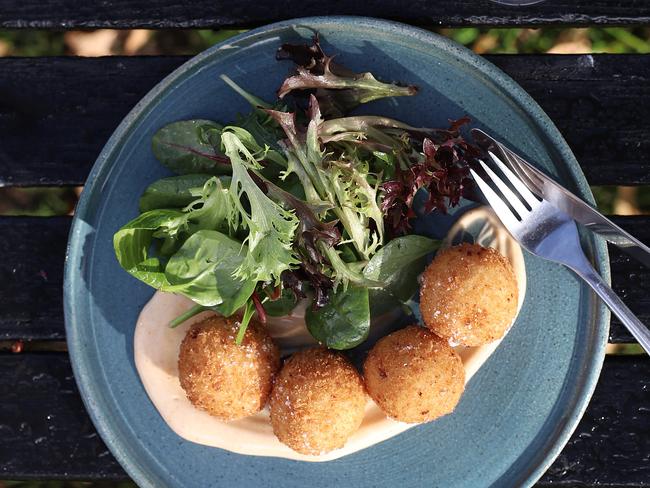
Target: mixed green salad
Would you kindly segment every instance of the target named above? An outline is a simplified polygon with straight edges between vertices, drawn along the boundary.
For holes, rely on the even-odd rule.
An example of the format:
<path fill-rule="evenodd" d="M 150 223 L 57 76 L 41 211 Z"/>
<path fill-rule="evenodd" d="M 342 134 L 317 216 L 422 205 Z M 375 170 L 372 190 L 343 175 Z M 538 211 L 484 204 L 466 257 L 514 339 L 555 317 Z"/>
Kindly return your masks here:
<path fill-rule="evenodd" d="M 324 54 L 317 36 L 310 45 L 281 45 L 276 58 L 292 60 L 296 67 L 279 88 L 277 100 L 271 104 L 245 91 L 226 76 L 221 78 L 250 103 L 252 111 L 227 125 L 208 120 L 187 120 L 171 123 L 154 134 L 152 145 L 156 158 L 176 175 L 153 182 L 140 197 L 140 215 L 114 234 L 114 249 L 120 265 L 132 275 L 158 290 L 182 294 L 197 304 L 169 325 L 174 326 L 207 309 L 227 316 L 241 314 L 238 342 L 254 314 L 264 323 L 267 316 L 288 315 L 301 299 L 311 300 L 305 318 L 308 331 L 321 343 L 333 349 L 348 349 L 362 343 L 369 333 L 371 311 L 407 302 L 417 290 L 416 276 L 424 269 L 426 256 L 438 247 L 438 241 L 410 233 L 415 195 L 422 189 L 425 213 L 457 205 L 470 186 L 467 167 L 479 154 L 458 132 L 468 118 L 452 121 L 448 129 L 417 128 L 384 116 L 349 114 L 357 106 L 380 98 L 416 95 L 417 87 L 380 82 L 370 73 L 354 73 Z"/>

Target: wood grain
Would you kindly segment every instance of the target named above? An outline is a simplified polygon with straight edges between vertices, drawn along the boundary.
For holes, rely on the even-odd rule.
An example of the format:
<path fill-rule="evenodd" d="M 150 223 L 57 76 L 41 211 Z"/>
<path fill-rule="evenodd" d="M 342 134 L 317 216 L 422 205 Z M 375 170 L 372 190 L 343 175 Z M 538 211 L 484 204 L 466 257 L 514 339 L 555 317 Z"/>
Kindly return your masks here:
<path fill-rule="evenodd" d="M 172 57 L 142 58 L 110 57 L 103 58 L 0 58 L 0 134 L 4 135 L 0 149 L 0 183 L 4 185 L 78 185 L 83 183 L 102 147 L 121 120 L 146 92 L 187 58 Z"/>
<path fill-rule="evenodd" d="M 70 223 L 70 217 L 43 218 L 0 217 L 0 308 L 0 340 L 64 340 L 63 303 L 63 267 Z"/>
<path fill-rule="evenodd" d="M 624 487 L 650 487 L 650 410 L 648 406 L 650 399 L 650 360 L 646 355 L 633 357 L 607 357 L 595 392 L 584 416 L 569 442 L 539 483 L 542 487 L 562 486 L 574 488 L 579 486 Z"/>
<path fill-rule="evenodd" d="M 609 246 L 609 251 L 612 274 L 612 287 L 630 308 L 646 325 L 650 327 L 650 275 L 648 268 L 613 246 Z M 646 244 L 650 243 L 650 216 L 636 217 L 619 217 L 613 219 L 616 223 Z M 633 343 L 637 342 L 629 332 L 616 317 L 612 317 L 612 323 L 610 333 L 610 342 L 625 343 Z"/>
<path fill-rule="evenodd" d="M 78 395 L 67 355 L 59 353 L 45 354 L 0 355 L 0 445 L 0 478 L 8 479 L 25 478 L 59 478 L 93 480 L 102 479 L 121 480 L 127 477 L 97 435 Z M 540 482 L 540 486 L 623 486 L 650 487 L 650 410 L 646 407 L 650 401 L 650 360 L 644 356 L 607 357 L 597 389 L 583 418 L 565 449 Z"/>
<path fill-rule="evenodd" d="M 194 0 L 191 4 L 172 0 L 160 0 L 156 2 L 135 2 L 128 0 L 87 0 L 81 3 L 74 0 L 10 0 L 4 2 L 0 14 L 0 28 L 39 28 L 62 29 L 99 28 L 211 28 L 241 26 L 255 26 L 275 21 L 308 16 L 333 15 L 359 15 L 385 18 L 423 25 L 456 26 L 503 26 L 647 24 L 650 20 L 650 5 L 644 0 L 548 0 L 542 3 L 521 8 L 499 4 L 486 0 L 458 0 L 447 2 L 420 0 L 410 1 L 406 9 L 404 3 L 396 0 L 368 0 L 364 2 L 354 2 L 303 0 L 280 1 Z"/>
<path fill-rule="evenodd" d="M 650 56 L 622 55 L 542 55 L 520 56 L 501 55 L 487 57 L 494 63 L 517 81 L 535 99 L 554 122 L 568 143 L 582 167 L 589 183 L 593 185 L 621 185 L 650 184 L 650 120 L 645 115 L 647 102 L 650 107 Z"/>
<path fill-rule="evenodd" d="M 70 221 L 70 217 L 44 218 L 0 217 L 0 275 L 0 302 L 2 306 L 0 317 L 0 340 L 65 340 L 62 304 L 63 265 Z M 610 251 L 613 289 L 622 296 L 630 308 L 646 323 L 650 324 L 650 270 L 629 258 L 613 247 Z M 615 221 L 633 233 L 644 242 L 650 242 L 650 216 L 635 217 L 616 217 Z M 617 343 L 632 343 L 636 341 L 615 319 L 610 334 L 610 341 Z"/>
<path fill-rule="evenodd" d="M 181 57 L 138 57 L 66 58 L 0 58 L 0 133 L 3 137 L 0 147 L 0 183 L 4 185 L 78 185 L 83 183 L 102 147 L 124 116 L 157 82 L 188 58 Z M 504 55 L 487 57 L 527 89 L 557 125 L 573 150 L 591 184 L 650 184 L 650 120 L 644 107 L 650 106 L 650 57 L 641 55 L 520 55 Z"/>
<path fill-rule="evenodd" d="M 59 478 L 92 480 L 109 479 L 127 479 L 126 475 L 101 440 L 85 410 L 77 389 L 67 354 L 63 353 L 42 353 L 38 354 L 0 354 L 0 456 L 0 479 L 15 479 L 28 478 L 55 479 Z"/>

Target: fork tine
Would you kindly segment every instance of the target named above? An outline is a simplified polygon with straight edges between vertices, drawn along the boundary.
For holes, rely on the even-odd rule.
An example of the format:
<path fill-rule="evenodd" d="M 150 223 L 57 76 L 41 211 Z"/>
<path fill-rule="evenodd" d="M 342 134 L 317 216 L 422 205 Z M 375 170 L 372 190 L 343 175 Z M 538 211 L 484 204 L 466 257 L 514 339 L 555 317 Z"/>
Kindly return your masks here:
<path fill-rule="evenodd" d="M 508 179 L 513 186 L 517 191 L 532 208 L 538 206 L 540 202 L 526 186 L 495 154 L 490 151 L 487 151 L 491 158 L 497 165 Z"/>
<path fill-rule="evenodd" d="M 506 200 L 519 216 L 522 220 L 529 211 L 523 204 L 518 196 L 503 182 L 501 178 L 494 173 L 481 159 L 479 162 L 490 178 L 496 185 Z"/>
<path fill-rule="evenodd" d="M 518 155 L 503 145 L 499 144 L 501 150 L 506 159 L 505 164 L 509 168 L 515 173 L 534 194 L 541 195 L 544 184 L 543 181 L 530 164 Z"/>
<path fill-rule="evenodd" d="M 472 169 L 470 169 L 471 174 L 486 198 L 488 202 L 504 225 L 507 228 L 512 232 L 512 231 L 519 223 L 510 209 L 486 182 Z"/>

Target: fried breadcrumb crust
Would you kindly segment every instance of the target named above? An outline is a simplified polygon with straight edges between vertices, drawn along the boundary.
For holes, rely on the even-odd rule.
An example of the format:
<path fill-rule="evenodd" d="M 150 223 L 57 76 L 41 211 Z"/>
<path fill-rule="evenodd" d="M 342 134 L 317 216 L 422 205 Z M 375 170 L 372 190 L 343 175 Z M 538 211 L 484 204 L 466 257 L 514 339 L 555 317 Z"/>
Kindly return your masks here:
<path fill-rule="evenodd" d="M 360 375 L 351 363 L 340 353 L 317 347 L 295 353 L 286 361 L 275 382 L 270 401 L 270 415 L 274 432 L 280 441 L 299 453 L 311 455 L 321 454 L 342 447 L 353 433 L 357 431 L 363 419 L 367 400 Z"/>
<path fill-rule="evenodd" d="M 197 407 L 222 420 L 231 420 L 240 419 L 260 411 L 267 403 L 275 376 L 280 366 L 279 350 L 264 327 L 252 321 L 249 325 L 241 345 L 236 345 L 235 340 L 240 324 L 234 320 L 218 316 L 213 316 L 191 326 L 181 344 L 178 363 L 180 383 L 191 403 Z"/>
<path fill-rule="evenodd" d="M 510 262 L 496 250 L 475 244 L 462 244 L 457 246 L 441 251 L 423 273 L 420 291 L 420 308 L 424 322 L 434 333 L 455 343 L 470 346 L 482 345 L 503 337 L 517 314 L 518 291 L 516 278 Z"/>
<path fill-rule="evenodd" d="M 427 422 L 452 412 L 457 404 L 464 390 L 465 372 L 461 359 L 446 341 L 420 326 L 413 325 L 397 331 L 379 340 L 369 353 L 364 364 L 364 378 L 367 391 L 380 408 L 390 417 L 396 420 L 409 423 Z"/>

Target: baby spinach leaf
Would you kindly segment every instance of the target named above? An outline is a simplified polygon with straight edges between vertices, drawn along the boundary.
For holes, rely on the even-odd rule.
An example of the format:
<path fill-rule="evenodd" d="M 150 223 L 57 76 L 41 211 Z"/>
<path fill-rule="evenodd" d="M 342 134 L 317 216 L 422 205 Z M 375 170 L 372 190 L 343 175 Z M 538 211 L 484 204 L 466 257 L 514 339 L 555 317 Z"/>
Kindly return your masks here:
<path fill-rule="evenodd" d="M 247 252 L 246 246 L 235 240 L 217 231 L 205 230 L 199 230 L 188 238 L 183 245 L 170 259 L 165 268 L 165 274 L 170 285 L 166 291 L 175 291 L 190 298 L 199 305 L 208 306 L 218 306 L 218 310 L 224 315 L 229 316 L 246 303 L 255 288 L 256 282 L 252 281 L 243 281 L 233 277 L 233 273 L 241 264 Z"/>
<path fill-rule="evenodd" d="M 375 288 L 373 289 L 369 289 L 369 300 L 371 317 L 377 317 L 400 308 L 403 307 L 403 302 L 387 290 Z"/>
<path fill-rule="evenodd" d="M 341 287 L 332 295 L 328 304 L 315 311 L 310 307 L 307 311 L 305 317 L 307 327 L 310 333 L 316 340 L 330 348 L 341 350 L 352 348 L 363 342 L 368 336 L 370 325 L 369 292 L 367 288 L 350 284 L 346 291 Z"/>
<path fill-rule="evenodd" d="M 204 185 L 212 176 L 208 174 L 189 174 L 185 175 L 169 177 L 160 179 L 149 185 L 140 198 L 139 204 L 141 213 L 156 209 L 169 208 L 181 208 L 190 204 L 200 196 Z"/>
<path fill-rule="evenodd" d="M 364 269 L 364 277 L 385 283 L 384 289 L 403 302 L 411 298 L 418 287 L 417 277 L 424 269 L 426 265 L 426 255 L 438 249 L 440 242 L 418 235 L 408 235 L 393 239 L 373 256 Z"/>
<path fill-rule="evenodd" d="M 174 122 L 163 127 L 154 134 L 152 141 L 152 150 L 157 159 L 165 166 L 177 174 L 191 174 L 204 173 L 214 175 L 229 174 L 231 170 L 228 158 L 220 152 L 222 126 L 212 121 L 198 119 Z"/>
<path fill-rule="evenodd" d="M 269 316 L 281 317 L 290 313 L 297 305 L 297 301 L 294 293 L 292 290 L 284 288 L 280 297 L 275 300 L 268 300 L 263 303 L 264 309 Z"/>
<path fill-rule="evenodd" d="M 115 233 L 113 241 L 116 256 L 121 266 L 135 277 L 155 288 L 160 289 L 169 284 L 160 261 L 157 257 L 149 256 L 149 252 L 155 232 L 174 240 L 179 232 L 186 224 L 186 215 L 177 210 L 163 209 L 144 213 L 124 226 Z"/>
<path fill-rule="evenodd" d="M 200 230 L 191 235 L 170 258 L 166 265 L 157 257 L 148 255 L 154 237 L 177 238 L 180 231 L 187 226 L 187 214 L 176 210 L 162 209 L 144 213 L 120 229 L 114 236 L 114 245 L 116 256 L 121 266 L 136 278 L 161 291 L 180 293 L 202 306 L 219 306 L 218 310 L 225 315 L 230 315 L 245 304 L 255 288 L 255 282 L 242 281 L 233 277 L 233 273 L 241 264 L 248 249 L 237 241 L 219 232 L 208 230 Z"/>

